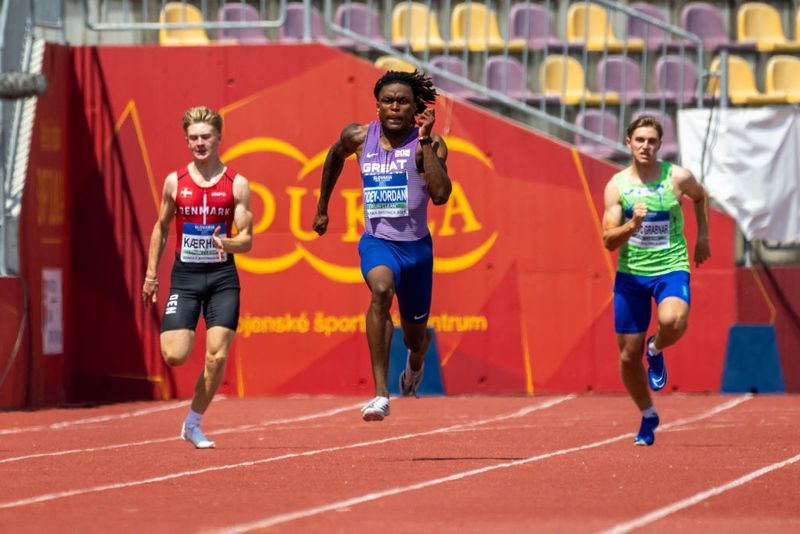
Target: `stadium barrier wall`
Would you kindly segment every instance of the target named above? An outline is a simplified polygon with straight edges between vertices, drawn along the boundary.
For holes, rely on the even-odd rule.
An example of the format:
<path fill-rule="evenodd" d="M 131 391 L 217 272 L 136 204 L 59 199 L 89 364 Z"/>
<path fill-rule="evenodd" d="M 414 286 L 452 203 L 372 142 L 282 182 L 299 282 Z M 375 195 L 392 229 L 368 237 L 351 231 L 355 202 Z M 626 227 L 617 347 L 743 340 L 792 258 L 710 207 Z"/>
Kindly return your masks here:
<path fill-rule="evenodd" d="M 29 342 L 28 322 L 26 318 L 24 281 L 20 277 L 10 276 L 0 276 L 0 342 L 0 409 L 13 409 L 25 407 L 27 400 L 28 384 Z"/>
<path fill-rule="evenodd" d="M 736 284 L 737 306 L 736 324 L 770 326 L 774 329 L 774 338 L 784 385 L 787 392 L 800 392 L 800 314 L 800 268 L 775 266 L 769 268 L 762 267 L 736 268 Z M 767 357 L 766 351 L 762 351 L 757 357 Z"/>
<path fill-rule="evenodd" d="M 243 287 L 240 325 L 221 392 L 229 395 L 336 394 L 369 395 L 373 389 L 363 320 L 369 295 L 358 271 L 357 241 L 363 229 L 357 164 L 349 159 L 331 200 L 329 233 L 319 239 L 311 229 L 325 154 L 345 124 L 375 119 L 374 85 L 381 72 L 368 62 L 324 45 L 211 46 L 198 48 L 144 46 L 70 47 L 48 45 L 44 70 L 52 86 L 41 99 L 34 135 L 25 210 L 24 240 L 25 276 L 39 286 L 43 267 L 62 268 L 64 353 L 45 356 L 35 334 L 31 346 L 37 403 L 189 396 L 203 360 L 202 320 L 194 352 L 185 366 L 173 370 L 164 366 L 157 347 L 160 315 L 167 293 L 175 237 L 171 235 L 158 273 L 161 284 L 158 308 L 144 306 L 140 297 L 149 240 L 165 175 L 190 161 L 180 121 L 184 109 L 206 104 L 224 115 L 221 158 L 251 181 L 255 236 L 253 251 L 236 258 Z M 447 205 L 429 209 L 435 256 L 434 291 L 430 325 L 435 331 L 443 381 L 447 394 L 622 391 L 613 325 L 612 292 L 615 258 L 602 247 L 601 233 L 604 185 L 617 168 L 478 108 L 444 96 L 438 101 L 435 131 L 444 136 L 449 146 L 448 168 L 455 187 Z M 728 331 L 735 318 L 732 220 L 714 211 L 711 220 L 712 259 L 692 274 L 692 315 L 687 337 L 670 352 L 670 387 L 679 391 L 718 391 Z M 63 219 L 49 224 L 43 198 L 63 201 Z M 691 205 L 684 204 L 689 243 L 696 234 Z M 32 325 L 41 324 L 40 294 L 33 297 Z M 58 243 L 44 240 L 52 232 Z"/>

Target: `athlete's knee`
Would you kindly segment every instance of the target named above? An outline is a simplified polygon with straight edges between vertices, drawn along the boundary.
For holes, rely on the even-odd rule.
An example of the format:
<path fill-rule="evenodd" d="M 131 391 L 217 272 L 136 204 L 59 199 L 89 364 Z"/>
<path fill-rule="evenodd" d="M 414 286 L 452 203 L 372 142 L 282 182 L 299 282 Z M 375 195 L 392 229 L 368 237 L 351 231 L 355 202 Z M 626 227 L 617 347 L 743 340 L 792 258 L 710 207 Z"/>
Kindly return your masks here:
<path fill-rule="evenodd" d="M 620 353 L 620 365 L 624 367 L 637 367 L 642 365 L 642 357 L 643 351 L 636 352 L 632 351 L 624 351 Z"/>
<path fill-rule="evenodd" d="M 371 286 L 371 301 L 372 305 L 382 307 L 391 306 L 391 303 L 394 296 L 394 286 L 391 282 L 382 280 L 374 282 Z"/>
<path fill-rule="evenodd" d="M 220 350 L 218 351 L 210 351 L 206 353 L 205 360 L 205 364 L 207 369 L 211 370 L 215 370 L 220 368 L 224 368 L 227 358 L 227 352 Z"/>
<path fill-rule="evenodd" d="M 188 356 L 188 353 L 184 351 L 174 349 L 173 347 L 166 347 L 162 346 L 161 350 L 163 359 L 168 366 L 173 367 L 179 366 L 183 364 Z"/>
<path fill-rule="evenodd" d="M 659 319 L 659 327 L 664 332 L 673 335 L 682 335 L 688 327 L 688 313 L 676 312 L 667 314 Z"/>

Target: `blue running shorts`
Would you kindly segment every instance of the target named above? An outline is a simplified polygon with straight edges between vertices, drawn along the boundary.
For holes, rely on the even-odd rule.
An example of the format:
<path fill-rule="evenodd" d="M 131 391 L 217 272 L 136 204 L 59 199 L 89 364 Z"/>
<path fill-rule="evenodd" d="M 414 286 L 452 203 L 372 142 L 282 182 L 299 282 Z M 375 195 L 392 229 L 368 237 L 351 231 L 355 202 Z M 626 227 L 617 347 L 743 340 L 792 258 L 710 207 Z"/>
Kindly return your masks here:
<path fill-rule="evenodd" d="M 654 276 L 641 276 L 618 272 L 615 279 L 614 294 L 615 332 L 622 334 L 642 333 L 647 331 L 651 317 L 651 298 L 655 298 L 656 305 L 668 297 L 677 297 L 690 304 L 690 274 L 685 271 L 673 271 L 662 275 Z"/>
<path fill-rule="evenodd" d="M 378 266 L 385 266 L 391 269 L 394 275 L 395 290 L 402 319 L 408 322 L 421 324 L 428 320 L 431 303 L 433 264 L 432 240 L 430 235 L 415 241 L 393 241 L 375 237 L 365 232 L 359 241 L 360 268 L 365 280 L 368 272 Z"/>

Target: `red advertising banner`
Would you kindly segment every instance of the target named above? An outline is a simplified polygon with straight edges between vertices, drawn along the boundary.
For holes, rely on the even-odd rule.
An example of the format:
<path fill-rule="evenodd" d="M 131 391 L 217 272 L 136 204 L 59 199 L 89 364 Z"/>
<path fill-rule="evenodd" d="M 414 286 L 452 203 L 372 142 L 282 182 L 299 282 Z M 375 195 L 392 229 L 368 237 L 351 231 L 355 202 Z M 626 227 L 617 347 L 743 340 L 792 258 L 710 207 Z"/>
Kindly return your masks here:
<path fill-rule="evenodd" d="M 324 45 L 189 48 L 111 47 L 73 49 L 74 86 L 71 119 L 69 190 L 72 237 L 71 317 L 77 396 L 116 395 L 188 396 L 202 361 L 204 339 L 199 335 L 190 366 L 168 371 L 158 355 L 158 323 L 168 287 L 162 284 L 158 311 L 142 306 L 139 294 L 161 186 L 166 175 L 191 160 L 179 121 L 188 106 L 207 105 L 223 113 L 222 159 L 250 180 L 255 234 L 253 251 L 236 257 L 243 289 L 240 325 L 222 392 L 241 395 L 305 393 L 371 394 L 372 385 L 364 322 L 369 294 L 359 271 L 357 242 L 364 229 L 358 169 L 354 159 L 347 162 L 330 203 L 330 228 L 323 238 L 311 231 L 325 154 L 346 124 L 375 119 L 374 83 L 382 73 L 369 63 Z M 435 130 L 447 140 L 453 193 L 447 205 L 428 209 L 435 259 L 431 327 L 435 328 L 446 393 L 532 393 L 548 391 L 621 391 L 613 326 L 612 292 L 615 258 L 604 249 L 601 242 L 602 190 L 616 167 L 578 153 L 573 147 L 531 131 L 491 113 L 444 96 L 438 100 Z M 733 319 L 732 223 L 715 213 L 711 221 L 714 258 L 693 274 L 693 308 L 689 334 L 671 354 L 670 382 L 683 391 L 717 390 L 728 328 Z M 168 281 L 174 243 L 171 235 L 158 277 Z M 687 230 L 693 243 L 693 215 L 686 205 Z M 80 311 L 94 309 L 89 323 Z"/>

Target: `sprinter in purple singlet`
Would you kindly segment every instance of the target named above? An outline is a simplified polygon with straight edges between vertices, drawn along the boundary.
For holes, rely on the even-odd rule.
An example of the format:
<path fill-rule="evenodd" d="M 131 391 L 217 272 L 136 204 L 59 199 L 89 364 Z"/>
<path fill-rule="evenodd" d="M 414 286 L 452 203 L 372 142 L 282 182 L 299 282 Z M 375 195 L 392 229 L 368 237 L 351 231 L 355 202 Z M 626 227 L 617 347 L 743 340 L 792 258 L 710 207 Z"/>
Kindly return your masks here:
<path fill-rule="evenodd" d="M 400 377 L 400 391 L 405 396 L 415 394 L 422 377 L 424 358 L 431 340 L 427 329 L 431 300 L 433 261 L 432 243 L 427 224 L 427 208 L 429 199 L 436 205 L 447 203 L 452 187 L 446 168 L 447 148 L 442 138 L 432 132 L 435 116 L 433 107 L 437 93 L 430 79 L 418 72 L 413 73 L 389 71 L 377 81 L 374 90 L 378 120 L 367 124 L 350 124 L 343 129 L 339 138 L 330 148 L 323 168 L 320 197 L 313 228 L 320 236 L 326 232 L 329 220 L 327 210 L 330 197 L 347 157 L 356 153 L 362 177 L 365 230 L 359 244 L 361 271 L 371 292 L 371 301 L 365 318 L 375 387 L 375 397 L 361 409 L 364 421 L 379 421 L 390 414 L 387 380 L 390 345 L 393 329 L 390 310 L 395 294 L 397 295 L 404 340 L 408 353 L 406 368 Z"/>

